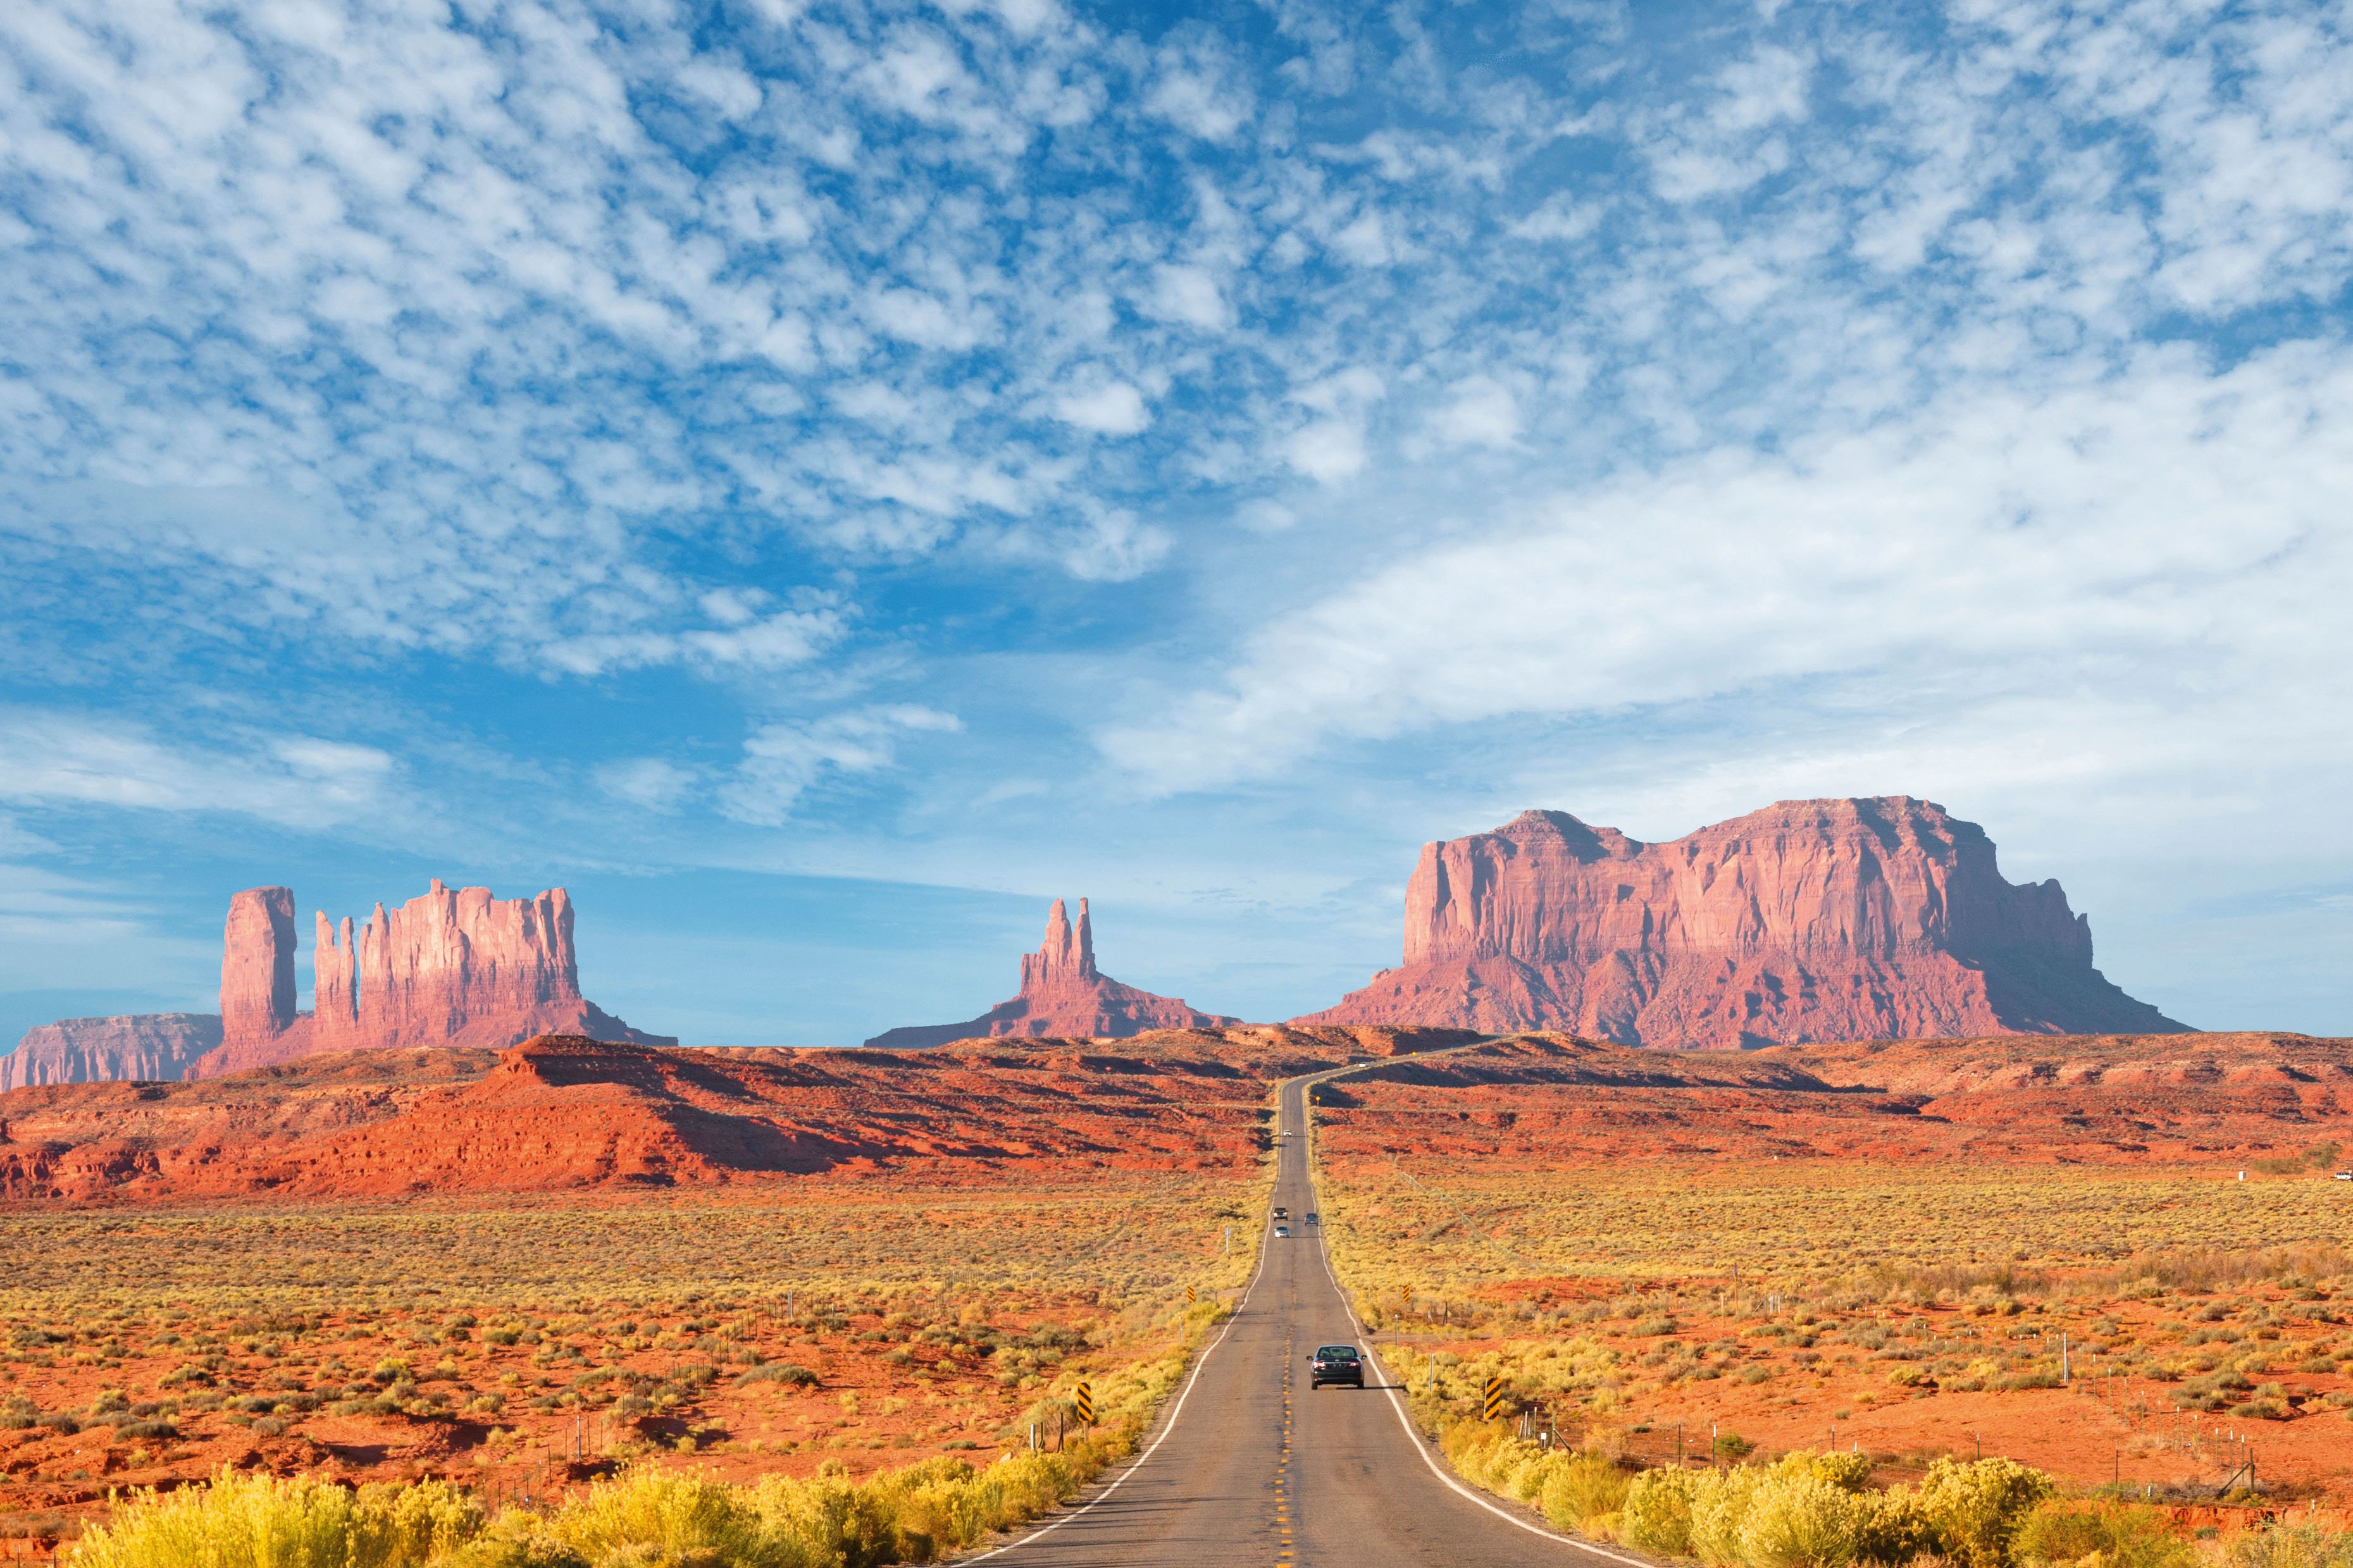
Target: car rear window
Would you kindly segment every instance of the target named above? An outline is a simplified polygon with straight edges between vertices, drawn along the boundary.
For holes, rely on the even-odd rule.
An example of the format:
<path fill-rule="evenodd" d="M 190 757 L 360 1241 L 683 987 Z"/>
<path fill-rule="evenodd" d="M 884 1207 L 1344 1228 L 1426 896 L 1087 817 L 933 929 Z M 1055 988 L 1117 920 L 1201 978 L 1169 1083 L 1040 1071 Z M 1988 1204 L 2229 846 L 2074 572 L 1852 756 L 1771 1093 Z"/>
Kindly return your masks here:
<path fill-rule="evenodd" d="M 1318 1359 L 1346 1361 L 1354 1361 L 1358 1359 L 1358 1352 L 1352 1346 L 1327 1346 L 1320 1348 L 1316 1353 Z"/>

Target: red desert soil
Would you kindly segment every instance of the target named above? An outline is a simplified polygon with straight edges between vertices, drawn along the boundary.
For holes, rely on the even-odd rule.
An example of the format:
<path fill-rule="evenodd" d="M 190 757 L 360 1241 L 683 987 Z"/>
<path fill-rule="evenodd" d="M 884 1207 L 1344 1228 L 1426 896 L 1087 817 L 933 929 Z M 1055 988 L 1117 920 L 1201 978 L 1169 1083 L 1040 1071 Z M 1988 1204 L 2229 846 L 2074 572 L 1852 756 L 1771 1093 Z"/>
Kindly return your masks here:
<path fill-rule="evenodd" d="M 1383 1067 L 1324 1092 L 1327 1150 L 1508 1157 L 1555 1164 L 1712 1155 L 2168 1164 L 2301 1150 L 2325 1136 L 2353 1136 L 2353 1041 L 2269 1033 L 2076 1037 L 2027 1036 L 1782 1047 L 1741 1053 L 1655 1051 L 1548 1034 L 1507 1037 L 1482 1050 Z"/>
<path fill-rule="evenodd" d="M 2004 1453 L 2076 1480 L 2213 1488 L 2254 1445 L 2263 1473 L 2295 1497 L 2352 1498 L 2353 1279 L 2344 1250 L 2353 1185 L 2328 1179 L 2353 1156 L 2353 1040 L 2251 1033 L 1956 1039 L 1791 1046 L 1742 1053 L 1657 1052 L 1550 1035 L 1508 1037 L 1468 1053 L 1384 1065 L 1321 1091 L 1319 1148 L 1343 1236 L 1362 1232 L 1349 1266 L 1401 1343 L 1471 1358 L 1521 1339 L 1590 1338 L 1616 1358 L 1598 1386 L 1560 1417 L 1624 1434 L 1648 1458 L 1672 1454 L 1676 1425 L 1699 1452 L 1715 1425 L 1772 1451 L 1837 1439 L 1884 1457 Z M 2062 1332 L 2074 1355 L 2074 1385 L 2055 1387 Z"/>
<path fill-rule="evenodd" d="M 543 1037 L 508 1050 L 398 1049 L 324 1055 L 203 1082 L 43 1085 L 0 1095 L 0 1199 L 88 1201 L 264 1194 L 321 1198 L 730 1184 L 849 1168 L 975 1170 L 1071 1163 L 1196 1170 L 1255 1157 L 1258 1119 L 1271 1079 L 1361 1058 L 1461 1042 L 1459 1031 L 1336 1027 L 1168 1031 L 1122 1042 L 972 1040 L 925 1052 L 695 1050 Z"/>

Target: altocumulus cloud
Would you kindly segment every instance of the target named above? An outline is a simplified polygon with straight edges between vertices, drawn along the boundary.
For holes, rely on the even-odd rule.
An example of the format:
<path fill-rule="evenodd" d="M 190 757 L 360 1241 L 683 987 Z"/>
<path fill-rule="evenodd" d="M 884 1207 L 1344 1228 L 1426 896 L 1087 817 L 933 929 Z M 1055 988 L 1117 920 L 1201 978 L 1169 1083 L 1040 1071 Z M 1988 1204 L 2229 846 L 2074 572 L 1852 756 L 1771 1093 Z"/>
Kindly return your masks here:
<path fill-rule="evenodd" d="M 530 0 L 488 10 L 37 0 L 0 9 L 0 599 L 26 679 L 139 679 L 176 653 L 253 713 L 275 691 L 242 658 L 300 647 L 303 672 L 396 689 L 417 669 L 493 666 L 544 697 L 556 777 L 711 830 L 874 826 L 893 788 L 926 789 L 976 824 L 965 866 L 1039 864 L 971 778 L 991 756 L 1148 815 L 1169 792 L 1250 789 L 1320 809 L 1371 769 L 1421 784 L 1462 749 L 1640 758 L 1649 798 L 1696 812 L 1801 791 L 1988 781 L 1988 756 L 2076 789 L 2228 800 L 2251 770 L 2322 779 L 2346 762 L 2349 283 L 2353 283 L 2353 45 L 2342 5 L 2071 5 L 1191 7 L 1181 16 L 1052 4 L 645 7 Z M 58 712 L 54 679 L 16 713 L 43 760 L 6 777 L 22 810 L 271 810 L 301 792 L 348 814 L 415 780 L 391 729 L 339 734 L 334 715 L 176 734 L 200 703 L 152 704 L 140 723 Z M 2262 786 L 2301 857 L 2334 832 L 2316 794 Z M 573 721 L 607 690 L 638 695 L 639 735 Z M 1299 841 L 1270 827 L 1235 860 L 1263 864 Z M 1499 791 L 1567 773 L 1495 767 Z"/>

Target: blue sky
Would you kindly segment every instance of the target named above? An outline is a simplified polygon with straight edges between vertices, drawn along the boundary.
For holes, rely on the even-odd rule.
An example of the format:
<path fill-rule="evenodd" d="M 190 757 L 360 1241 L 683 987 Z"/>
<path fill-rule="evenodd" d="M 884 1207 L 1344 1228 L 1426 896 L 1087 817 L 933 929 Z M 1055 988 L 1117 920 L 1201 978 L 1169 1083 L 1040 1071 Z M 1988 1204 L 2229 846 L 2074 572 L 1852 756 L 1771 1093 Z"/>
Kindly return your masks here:
<path fill-rule="evenodd" d="M 335 915 L 448 880 L 578 895 L 585 989 L 630 1021 L 702 1043 L 828 1043 L 976 1013 L 1008 993 L 1050 896 L 1091 896 L 1108 971 L 1218 1011 L 1274 1018 L 1324 1005 L 1397 955 L 1398 903 L 1416 846 L 1546 805 L 1656 839 L 1787 796 L 1911 792 L 1987 825 L 2013 879 L 2060 877 L 2120 984 L 2198 1025 L 2353 1031 L 2352 615 L 2353 11 L 2343 5 L 1203 6 L 451 4 L 196 5 L 161 0 L 29 0 L 0 16 L 0 1031 L 65 1014 L 209 1005 L 227 893 L 273 880 Z"/>

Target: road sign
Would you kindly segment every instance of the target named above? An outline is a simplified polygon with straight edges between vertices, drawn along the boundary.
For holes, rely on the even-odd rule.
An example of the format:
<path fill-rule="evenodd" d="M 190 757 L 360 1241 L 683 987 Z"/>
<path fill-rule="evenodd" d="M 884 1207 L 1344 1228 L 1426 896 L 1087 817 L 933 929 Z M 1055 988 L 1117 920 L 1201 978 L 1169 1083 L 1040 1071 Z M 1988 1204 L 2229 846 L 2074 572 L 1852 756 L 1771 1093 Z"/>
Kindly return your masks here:
<path fill-rule="evenodd" d="M 1198 1287 L 1188 1284 L 1186 1289 L 1186 1299 L 1188 1304 L 1197 1302 L 1198 1298 Z"/>
<path fill-rule="evenodd" d="M 1500 1418 L 1504 1407 L 1504 1384 L 1501 1378 L 1489 1378 L 1484 1384 L 1482 1393 L 1482 1415 L 1485 1419 L 1492 1420 Z"/>
<path fill-rule="evenodd" d="M 1095 1410 L 1091 1384 L 1083 1381 L 1076 1385 L 1074 1399 L 1077 1414 L 1082 1422 L 1091 1425 L 1095 1421 Z"/>

